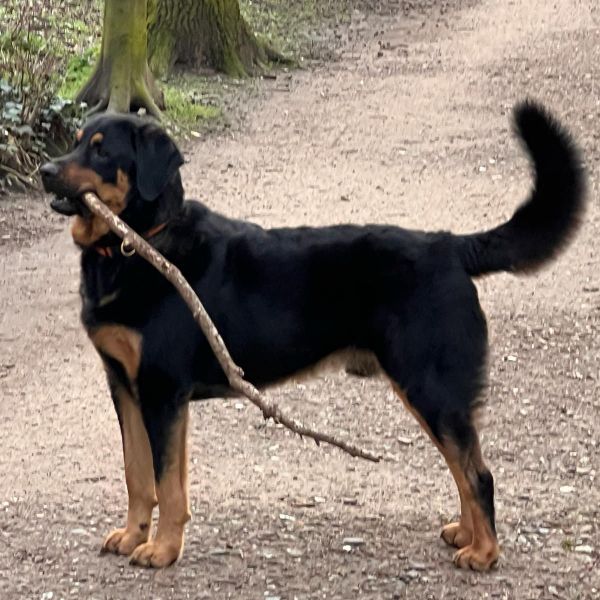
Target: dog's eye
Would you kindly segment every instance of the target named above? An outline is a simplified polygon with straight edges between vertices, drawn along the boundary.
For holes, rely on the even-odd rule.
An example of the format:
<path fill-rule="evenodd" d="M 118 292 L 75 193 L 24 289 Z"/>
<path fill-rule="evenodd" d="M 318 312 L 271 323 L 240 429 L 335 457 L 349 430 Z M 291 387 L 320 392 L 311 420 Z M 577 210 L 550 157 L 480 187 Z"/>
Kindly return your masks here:
<path fill-rule="evenodd" d="M 98 157 L 102 158 L 106 158 L 108 157 L 108 153 L 104 150 L 102 146 L 98 144 L 94 145 L 94 149 Z"/>

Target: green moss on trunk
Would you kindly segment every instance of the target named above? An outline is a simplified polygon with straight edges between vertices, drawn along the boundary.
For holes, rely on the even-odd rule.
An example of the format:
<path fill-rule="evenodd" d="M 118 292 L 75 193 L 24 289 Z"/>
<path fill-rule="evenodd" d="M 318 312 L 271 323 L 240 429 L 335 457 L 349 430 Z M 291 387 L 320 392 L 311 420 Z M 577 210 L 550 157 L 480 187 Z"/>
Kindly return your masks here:
<path fill-rule="evenodd" d="M 93 112 L 106 109 L 119 112 L 128 112 L 142 107 L 155 116 L 160 116 L 160 109 L 164 107 L 164 100 L 154 81 L 147 63 L 147 0 L 105 0 L 104 22 L 101 52 L 93 75 L 77 95 L 77 101 L 86 102 Z"/>

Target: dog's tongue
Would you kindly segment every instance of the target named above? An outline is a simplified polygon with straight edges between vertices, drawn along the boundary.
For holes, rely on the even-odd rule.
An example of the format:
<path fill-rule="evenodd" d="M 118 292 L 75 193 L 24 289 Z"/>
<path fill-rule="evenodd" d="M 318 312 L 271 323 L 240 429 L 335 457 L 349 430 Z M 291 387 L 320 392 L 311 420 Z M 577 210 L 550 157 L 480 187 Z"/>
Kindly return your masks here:
<path fill-rule="evenodd" d="M 50 203 L 50 207 L 55 211 L 63 215 L 70 216 L 77 214 L 81 214 L 81 208 L 78 201 L 73 198 L 68 198 L 64 197 L 62 198 L 54 197 Z"/>

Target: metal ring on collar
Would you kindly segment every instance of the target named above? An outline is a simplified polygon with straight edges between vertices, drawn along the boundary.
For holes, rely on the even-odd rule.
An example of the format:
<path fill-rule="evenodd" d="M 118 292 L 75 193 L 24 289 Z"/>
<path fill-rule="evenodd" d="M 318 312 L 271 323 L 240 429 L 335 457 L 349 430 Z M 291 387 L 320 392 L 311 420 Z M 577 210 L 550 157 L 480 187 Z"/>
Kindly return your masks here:
<path fill-rule="evenodd" d="M 123 240 L 120 247 L 121 254 L 126 257 L 129 257 L 135 254 L 135 248 L 129 245 L 125 239 L 123 239 Z"/>

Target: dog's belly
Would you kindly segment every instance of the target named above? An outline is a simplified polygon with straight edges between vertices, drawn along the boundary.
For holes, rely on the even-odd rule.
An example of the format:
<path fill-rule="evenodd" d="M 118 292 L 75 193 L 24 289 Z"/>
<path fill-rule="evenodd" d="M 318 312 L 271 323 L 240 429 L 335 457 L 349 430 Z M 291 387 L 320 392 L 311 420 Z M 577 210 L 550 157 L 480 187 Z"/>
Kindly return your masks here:
<path fill-rule="evenodd" d="M 308 367 L 295 372 L 290 375 L 260 385 L 261 388 L 269 388 L 281 386 L 289 382 L 299 383 L 317 377 L 326 373 L 331 373 L 343 370 L 347 372 L 364 376 L 372 376 L 378 373 L 380 369 L 379 362 L 373 353 L 367 350 L 348 348 L 332 353 L 321 360 Z M 213 398 L 239 397 L 241 395 L 226 385 L 212 385 L 199 382 L 194 385 L 191 400 L 203 400 Z"/>
<path fill-rule="evenodd" d="M 336 372 L 342 370 L 347 370 L 349 365 L 360 365 L 364 364 L 379 365 L 376 357 L 371 351 L 354 348 L 349 348 L 332 353 L 318 362 L 283 379 L 282 381 L 290 381 L 299 382 L 314 378 L 325 373 Z M 276 382 L 272 385 L 275 385 L 282 382 Z M 379 370 L 376 367 L 375 371 Z"/>

